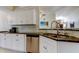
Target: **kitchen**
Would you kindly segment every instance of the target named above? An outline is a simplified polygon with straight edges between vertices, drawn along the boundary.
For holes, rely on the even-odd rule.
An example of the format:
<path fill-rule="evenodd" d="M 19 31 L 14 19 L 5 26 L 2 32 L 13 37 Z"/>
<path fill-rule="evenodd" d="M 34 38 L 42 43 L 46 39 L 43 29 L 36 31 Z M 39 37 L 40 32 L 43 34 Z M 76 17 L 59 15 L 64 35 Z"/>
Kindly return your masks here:
<path fill-rule="evenodd" d="M 79 29 L 79 20 L 78 15 L 79 17 L 79 11 L 78 13 L 79 7 L 77 6 L 0 6 L 0 52 L 3 53 L 79 53 L 79 31 L 78 33 Z"/>

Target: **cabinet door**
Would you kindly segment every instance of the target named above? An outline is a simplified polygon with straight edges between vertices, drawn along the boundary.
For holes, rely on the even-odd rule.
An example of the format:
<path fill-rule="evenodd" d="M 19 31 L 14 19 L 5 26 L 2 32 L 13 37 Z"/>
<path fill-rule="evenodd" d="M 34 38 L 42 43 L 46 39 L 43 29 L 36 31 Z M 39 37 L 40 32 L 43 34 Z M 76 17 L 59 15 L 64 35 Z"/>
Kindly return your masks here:
<path fill-rule="evenodd" d="M 47 49 L 47 45 L 45 39 L 46 41 L 46 38 L 42 36 L 40 36 L 39 43 L 39 49 L 40 53 L 47 53 L 48 52 Z"/>
<path fill-rule="evenodd" d="M 58 41 L 58 53 L 79 53 L 79 43 L 72 42 L 68 42 Z"/>
<path fill-rule="evenodd" d="M 57 51 L 57 42 L 54 40 L 46 37 L 40 36 L 40 52 L 47 53 L 56 53 Z"/>
<path fill-rule="evenodd" d="M 13 42 L 13 46 L 14 50 L 21 51 L 27 52 L 26 51 L 26 36 L 25 35 L 17 34 L 16 35 Z"/>
<path fill-rule="evenodd" d="M 13 34 L 6 34 L 6 41 L 5 45 L 6 43 L 6 48 L 11 49 L 13 49 L 13 36 L 12 38 Z"/>
<path fill-rule="evenodd" d="M 8 21 L 12 23 L 12 25 L 16 25 L 17 23 L 17 25 L 22 24 L 35 24 L 36 22 L 35 9 L 30 9 L 28 10 L 27 10 L 23 11 L 25 10 L 21 11 L 14 12 L 13 16 L 12 17 L 12 21 L 11 19 Z"/>
<path fill-rule="evenodd" d="M 33 10 L 28 10 L 20 14 L 22 15 L 21 18 L 21 24 L 33 24 Z"/>
<path fill-rule="evenodd" d="M 2 33 L 0 33 L 0 47 L 1 47 L 2 35 Z"/>
<path fill-rule="evenodd" d="M 0 46 L 3 48 L 7 47 L 6 46 L 6 37 L 5 36 L 7 35 L 3 34 L 0 34 L 1 40 Z"/>
<path fill-rule="evenodd" d="M 46 42 L 47 46 L 47 49 L 48 53 L 57 53 L 57 41 L 56 41 L 52 39 L 47 38 L 49 39 L 45 41 L 48 41 Z"/>
<path fill-rule="evenodd" d="M 30 9 L 32 10 L 28 10 L 21 13 L 21 17 L 20 20 L 21 24 L 36 24 L 36 13 L 35 9 Z"/>
<path fill-rule="evenodd" d="M 47 46 L 48 45 L 42 45 L 40 48 L 40 53 L 48 53 Z"/>

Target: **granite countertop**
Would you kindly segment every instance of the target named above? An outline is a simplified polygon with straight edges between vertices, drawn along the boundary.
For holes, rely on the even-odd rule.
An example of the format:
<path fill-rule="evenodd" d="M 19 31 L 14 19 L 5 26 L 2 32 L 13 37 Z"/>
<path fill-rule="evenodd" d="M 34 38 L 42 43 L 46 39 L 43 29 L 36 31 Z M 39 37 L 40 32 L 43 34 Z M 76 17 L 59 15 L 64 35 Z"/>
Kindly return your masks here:
<path fill-rule="evenodd" d="M 79 44 L 79 38 L 74 36 L 64 35 L 61 34 L 60 36 L 59 34 L 57 38 L 57 34 L 51 33 L 47 33 L 35 32 L 27 32 L 25 33 L 16 33 L 17 34 L 26 34 L 28 36 L 32 36 L 39 37 L 39 35 L 41 35 L 49 38 L 57 41 L 61 41 L 72 42 L 78 42 Z M 14 34 L 15 34 L 15 33 L 14 33 Z"/>
<path fill-rule="evenodd" d="M 57 34 L 45 35 L 46 34 L 42 35 L 43 36 L 44 36 L 51 39 L 58 41 L 62 41 L 69 42 L 75 42 L 79 43 L 79 38 L 72 36 L 60 35 L 57 37 L 53 36 Z"/>
<path fill-rule="evenodd" d="M 79 31 L 79 28 L 71 28 L 61 29 L 59 28 L 58 30 L 62 30 L 67 31 Z M 55 29 L 38 29 L 41 30 L 57 30 L 55 27 Z"/>
<path fill-rule="evenodd" d="M 26 33 L 21 32 L 13 33 L 6 31 L 0 31 L 0 33 L 4 33 L 15 34 L 26 34 L 28 36 L 39 36 L 39 32 L 24 32 Z"/>
<path fill-rule="evenodd" d="M 4 32 L 0 32 L 0 33 L 4 33 L 15 34 L 26 34 L 28 36 L 32 36 L 39 37 L 39 35 L 41 35 L 54 40 L 59 41 L 74 42 L 78 42 L 79 44 L 79 38 L 74 36 L 65 35 L 61 35 L 63 34 L 57 36 L 57 34 L 51 33 L 46 33 L 36 32 L 32 32 L 20 33 L 14 33 Z"/>

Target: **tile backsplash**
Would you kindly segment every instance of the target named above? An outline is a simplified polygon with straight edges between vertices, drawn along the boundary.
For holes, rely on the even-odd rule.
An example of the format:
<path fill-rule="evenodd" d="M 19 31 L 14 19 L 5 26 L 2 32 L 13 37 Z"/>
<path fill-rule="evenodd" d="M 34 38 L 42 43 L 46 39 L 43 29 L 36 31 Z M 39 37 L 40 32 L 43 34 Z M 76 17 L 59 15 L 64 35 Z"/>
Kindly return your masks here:
<path fill-rule="evenodd" d="M 38 32 L 38 28 L 35 26 L 14 26 L 18 28 L 18 31 L 23 33 L 26 32 Z"/>
<path fill-rule="evenodd" d="M 69 31 L 59 30 L 61 34 L 62 33 L 68 33 L 68 35 L 78 37 L 79 39 L 79 31 Z M 45 32 L 50 33 L 57 33 L 57 31 L 55 30 L 45 30 Z"/>

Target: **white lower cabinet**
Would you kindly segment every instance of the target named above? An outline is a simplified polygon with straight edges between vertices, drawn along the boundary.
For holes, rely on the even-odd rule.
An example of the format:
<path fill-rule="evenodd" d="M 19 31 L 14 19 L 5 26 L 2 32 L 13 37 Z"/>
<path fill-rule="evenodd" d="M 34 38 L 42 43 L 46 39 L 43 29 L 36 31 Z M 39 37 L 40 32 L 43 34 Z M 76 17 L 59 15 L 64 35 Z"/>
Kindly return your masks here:
<path fill-rule="evenodd" d="M 54 40 L 43 36 L 40 36 L 39 44 L 40 46 L 38 47 L 40 47 L 39 51 L 41 52 L 39 53 L 56 53 L 57 51 L 57 41 Z"/>
<path fill-rule="evenodd" d="M 48 44 L 47 45 L 49 54 L 50 53 L 57 53 L 57 41 L 50 39 L 49 41 L 48 39 Z"/>
<path fill-rule="evenodd" d="M 4 48 L 13 49 L 12 43 L 13 45 L 12 36 L 13 35 L 7 34 L 6 34 L 5 38 L 6 36 L 6 44 L 5 42 L 6 47 Z"/>
<path fill-rule="evenodd" d="M 0 33 L 0 47 L 14 50 L 19 51 L 26 52 L 26 35 L 24 34 L 7 34 L 9 33 L 6 34 Z"/>
<path fill-rule="evenodd" d="M 40 45 L 39 43 L 40 47 L 40 50 L 39 48 L 41 54 L 42 53 L 56 53 L 54 52 L 59 53 L 79 53 L 79 43 L 75 42 L 71 42 L 61 41 L 56 41 L 52 39 L 42 36 L 40 36 Z"/>
<path fill-rule="evenodd" d="M 6 47 L 6 43 L 5 45 L 6 41 L 5 34 L 1 34 L 0 32 L 0 47 L 6 48 L 4 47 Z"/>
<path fill-rule="evenodd" d="M 58 41 L 58 53 L 79 53 L 79 43 L 73 42 L 68 42 Z"/>
<path fill-rule="evenodd" d="M 19 36 L 18 34 L 16 35 L 15 36 L 13 40 L 13 49 L 18 51 L 22 51 L 26 52 L 26 40 L 25 36 L 20 34 Z"/>

